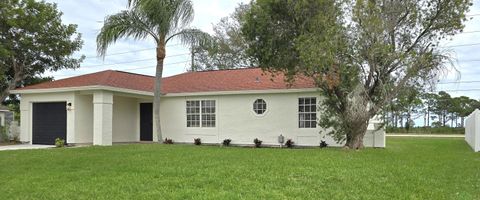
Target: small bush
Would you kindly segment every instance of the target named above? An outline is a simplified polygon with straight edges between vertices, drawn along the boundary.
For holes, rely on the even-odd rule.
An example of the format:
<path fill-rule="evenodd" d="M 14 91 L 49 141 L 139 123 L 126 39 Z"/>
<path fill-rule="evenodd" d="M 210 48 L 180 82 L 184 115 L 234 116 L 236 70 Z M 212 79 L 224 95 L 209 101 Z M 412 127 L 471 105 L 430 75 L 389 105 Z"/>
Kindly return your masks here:
<path fill-rule="evenodd" d="M 201 139 L 202 138 L 195 138 L 194 140 L 194 144 L 197 145 L 201 145 L 202 144 Z"/>
<path fill-rule="evenodd" d="M 9 138 L 8 133 L 6 127 L 4 127 L 0 126 L 0 143 L 7 143 L 9 142 Z"/>
<path fill-rule="evenodd" d="M 263 141 L 262 141 L 257 138 L 255 138 L 253 142 L 254 142 L 256 148 L 260 148 L 262 144 Z"/>
<path fill-rule="evenodd" d="M 10 126 L 8 128 L 9 136 L 10 140 L 13 140 L 13 142 L 18 143 L 20 142 L 20 127 L 18 123 L 18 121 L 12 121 L 11 123 L 10 121 Z"/>
<path fill-rule="evenodd" d="M 56 138 L 55 141 L 55 146 L 58 147 L 64 147 L 65 145 L 65 140 L 60 138 Z"/>
<path fill-rule="evenodd" d="M 224 139 L 223 142 L 223 146 L 229 146 L 232 140 L 230 139 Z"/>
<path fill-rule="evenodd" d="M 166 138 L 165 138 L 163 142 L 163 144 L 173 144 L 174 143 L 172 139 Z"/>
<path fill-rule="evenodd" d="M 320 147 L 321 148 L 326 148 L 328 145 L 325 140 L 321 140 Z"/>
<path fill-rule="evenodd" d="M 294 141 L 292 139 L 288 139 L 285 144 L 287 148 L 292 148 L 294 145 Z"/>

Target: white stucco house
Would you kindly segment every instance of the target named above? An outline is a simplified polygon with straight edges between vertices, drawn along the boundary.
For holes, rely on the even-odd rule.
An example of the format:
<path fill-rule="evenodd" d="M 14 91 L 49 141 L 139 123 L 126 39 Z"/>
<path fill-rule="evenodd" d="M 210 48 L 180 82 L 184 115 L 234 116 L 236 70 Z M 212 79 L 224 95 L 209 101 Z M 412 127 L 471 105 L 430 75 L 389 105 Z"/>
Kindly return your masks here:
<path fill-rule="evenodd" d="M 338 146 L 331 137 L 325 136 L 315 119 L 323 113 L 317 110 L 317 104 L 322 98 L 311 80 L 307 78 L 297 78 L 293 84 L 287 84 L 281 74 L 274 76 L 257 68 L 224 70 L 185 73 L 163 79 L 161 107 L 161 125 L 164 138 L 170 138 L 179 143 L 193 143 L 193 138 L 201 138 L 203 143 L 220 143 L 225 139 L 231 139 L 233 144 L 252 144 L 254 139 L 258 138 L 268 145 L 278 145 L 277 138 L 281 134 L 287 139 L 292 139 L 296 145 L 311 146 L 318 146 L 322 137 L 331 146 Z M 20 88 L 12 92 L 21 95 L 21 141 L 36 144 L 52 144 L 55 138 L 65 138 L 67 143 L 76 144 L 112 145 L 112 143 L 149 141 L 158 141 L 152 121 L 152 107 L 154 83 L 154 77 L 125 72 L 109 70 Z M 385 147 L 385 132 L 381 130 L 374 130 L 374 124 L 379 122 L 372 120 L 364 140 L 367 147 Z"/>

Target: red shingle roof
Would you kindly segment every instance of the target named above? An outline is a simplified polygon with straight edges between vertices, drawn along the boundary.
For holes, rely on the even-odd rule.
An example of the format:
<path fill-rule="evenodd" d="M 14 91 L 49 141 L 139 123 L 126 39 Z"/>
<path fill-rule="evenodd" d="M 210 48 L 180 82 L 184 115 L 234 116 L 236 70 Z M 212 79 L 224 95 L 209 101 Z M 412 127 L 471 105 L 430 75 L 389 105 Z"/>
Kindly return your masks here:
<path fill-rule="evenodd" d="M 189 93 L 202 92 L 225 91 L 259 90 L 276 89 L 292 89 L 315 88 L 313 80 L 305 78 L 297 78 L 293 84 L 289 85 L 284 81 L 285 77 L 281 73 L 274 76 L 268 72 L 264 72 L 259 68 L 249 68 L 245 69 L 225 70 L 194 72 L 189 72 L 169 77 L 163 78 L 162 93 Z M 143 75 L 111 70 L 94 73 L 48 82 L 42 83 L 17 89 L 17 90 L 62 88 L 71 87 L 94 86 L 106 86 L 150 92 L 154 91 L 154 77 Z"/>

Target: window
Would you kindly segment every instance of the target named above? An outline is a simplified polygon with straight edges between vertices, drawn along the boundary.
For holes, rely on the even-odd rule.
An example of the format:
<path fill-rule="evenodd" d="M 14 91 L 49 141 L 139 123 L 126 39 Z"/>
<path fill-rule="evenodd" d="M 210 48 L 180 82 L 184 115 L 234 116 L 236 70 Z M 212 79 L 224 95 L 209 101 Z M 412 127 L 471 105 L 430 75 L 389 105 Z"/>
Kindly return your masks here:
<path fill-rule="evenodd" d="M 187 123 L 187 127 L 200 127 L 200 101 L 187 101 L 186 104 Z"/>
<path fill-rule="evenodd" d="M 266 102 L 262 99 L 259 99 L 255 100 L 255 101 L 253 105 L 253 109 L 256 114 L 260 115 L 264 113 L 265 113 L 267 107 Z"/>
<path fill-rule="evenodd" d="M 299 98 L 299 128 L 316 128 L 317 122 L 317 118 L 316 113 L 317 115 L 317 104 L 316 99 L 315 97 L 311 97 L 309 98 Z"/>
<path fill-rule="evenodd" d="M 187 127 L 215 127 L 216 123 L 216 118 L 215 111 L 216 109 L 214 100 L 197 100 L 195 101 L 188 101 L 187 100 L 186 105 Z"/>
<path fill-rule="evenodd" d="M 216 118 L 215 113 L 215 101 L 213 100 L 203 100 L 201 101 L 202 109 L 202 120 L 201 118 L 202 123 L 202 127 L 215 127 Z"/>

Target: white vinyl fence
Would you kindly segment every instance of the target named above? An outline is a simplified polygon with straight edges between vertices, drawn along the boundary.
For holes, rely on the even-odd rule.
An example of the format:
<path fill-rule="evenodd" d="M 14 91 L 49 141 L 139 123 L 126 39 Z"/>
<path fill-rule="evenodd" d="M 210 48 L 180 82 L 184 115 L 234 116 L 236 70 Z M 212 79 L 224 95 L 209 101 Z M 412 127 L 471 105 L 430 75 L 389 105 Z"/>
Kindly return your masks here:
<path fill-rule="evenodd" d="M 475 152 L 480 152 L 480 110 L 476 109 L 475 111 L 466 118 L 465 125 L 465 139 L 468 144 L 472 147 Z"/>

